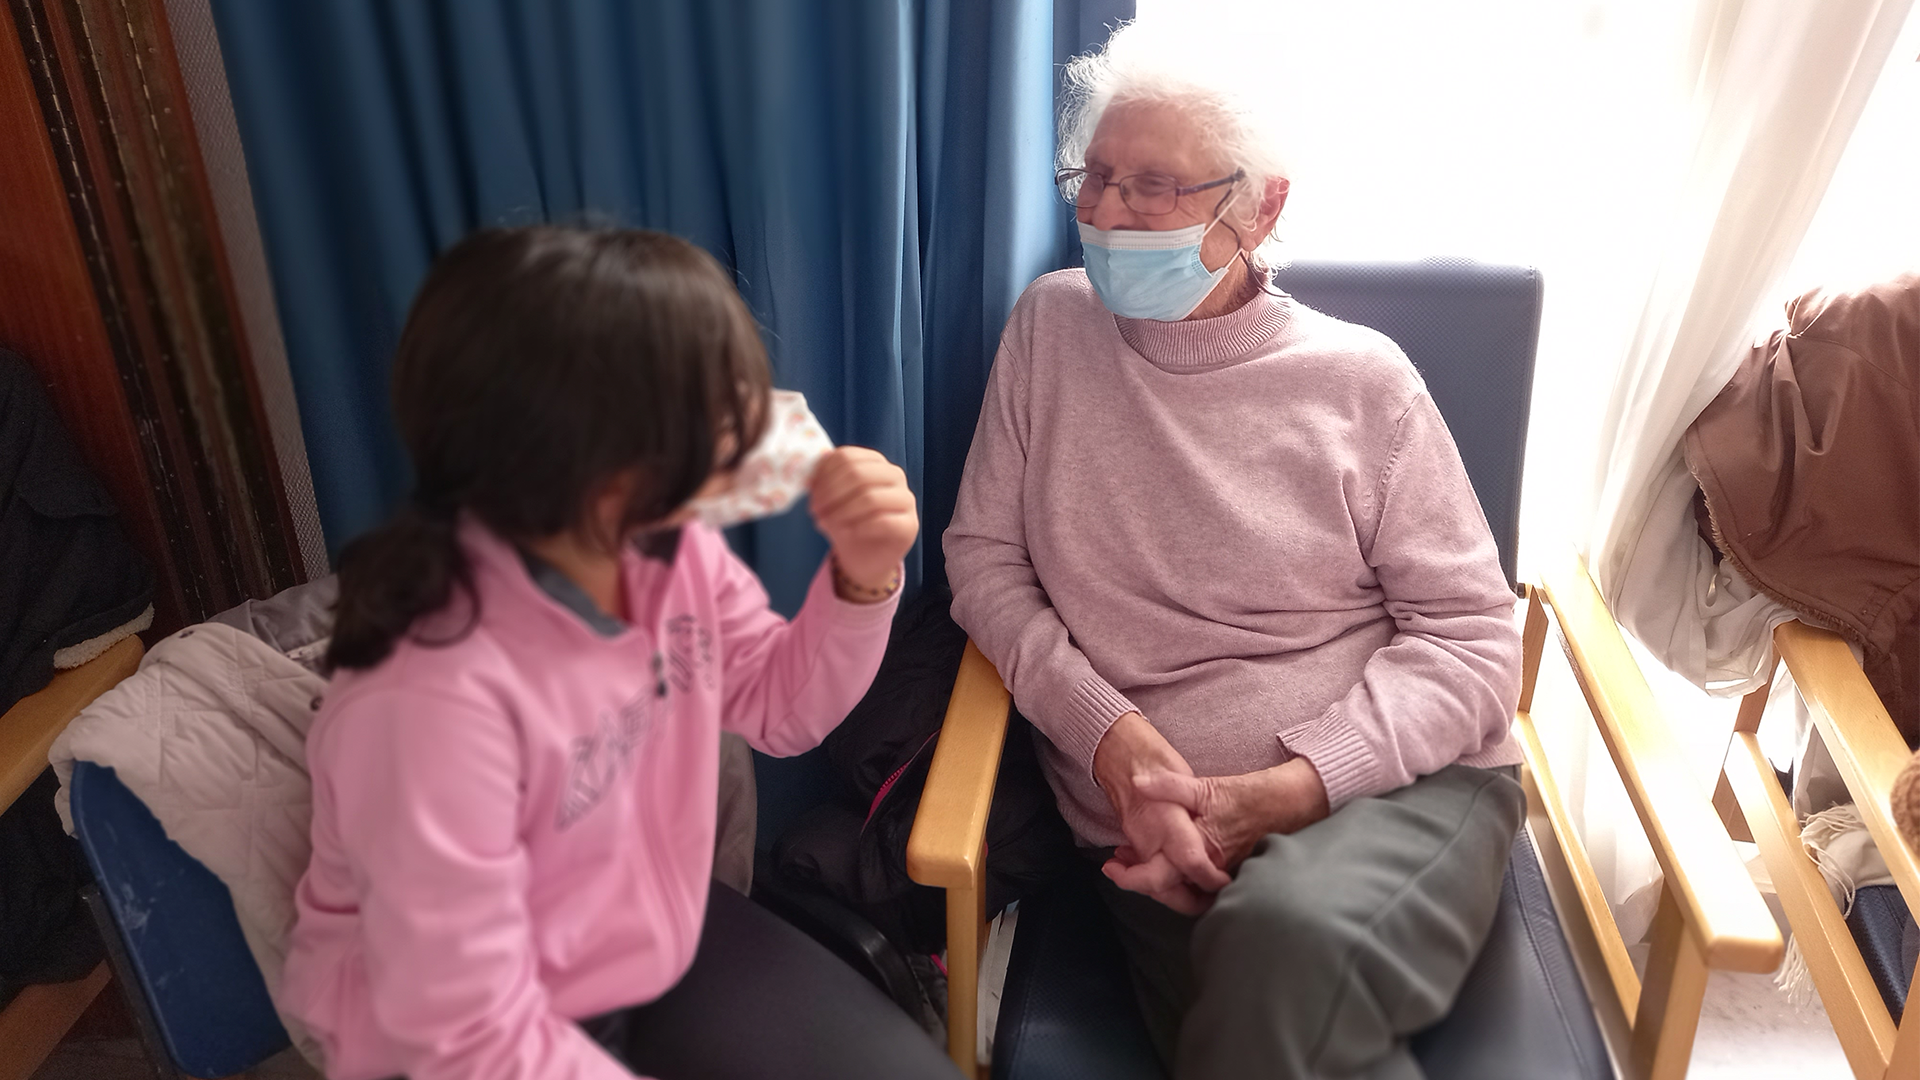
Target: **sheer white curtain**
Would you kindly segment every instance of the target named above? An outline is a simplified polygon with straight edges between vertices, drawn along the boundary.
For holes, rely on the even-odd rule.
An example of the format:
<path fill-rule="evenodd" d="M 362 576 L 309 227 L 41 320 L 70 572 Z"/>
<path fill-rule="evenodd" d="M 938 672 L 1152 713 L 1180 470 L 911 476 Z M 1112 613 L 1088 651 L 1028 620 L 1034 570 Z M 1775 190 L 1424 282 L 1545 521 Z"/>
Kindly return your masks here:
<path fill-rule="evenodd" d="M 1663 213 L 1664 240 L 1598 432 L 1589 565 L 1615 613 L 1658 658 L 1696 684 L 1733 695 L 1763 681 L 1771 659 L 1770 629 L 1789 614 L 1716 567 L 1695 534 L 1690 502 L 1694 487 L 1679 450 L 1684 430 L 1726 382 L 1751 347 L 1758 320 L 1795 255 L 1908 15 L 1913 0 L 1700 0 L 1687 65 L 1695 86 L 1689 106 L 1695 122 L 1686 166 Z"/>
<path fill-rule="evenodd" d="M 1660 212 L 1663 239 L 1595 441 L 1587 562 L 1614 612 L 1656 659 L 1692 684 L 1725 696 L 1742 693 L 1765 680 L 1772 662 L 1771 629 L 1792 614 L 1720 566 L 1697 537 L 1691 505 L 1695 485 L 1681 454 L 1683 431 L 1722 387 L 1750 349 L 1824 194 L 1907 17 L 1912 0 L 1698 0 L 1685 69 L 1691 76 L 1689 149 L 1670 202 Z M 1616 813 L 1586 816 L 1586 837 L 1629 942 L 1645 931 L 1657 900 L 1658 865 L 1629 819 Z M 1701 772 L 1703 793 L 1717 771 L 1730 718 L 1699 707 L 1674 709 L 1667 709 L 1684 742 L 1707 748 Z M 1584 764 L 1606 760 L 1594 735 L 1582 732 L 1563 752 Z M 1686 703 L 1685 693 L 1669 688 L 1668 703 Z"/>

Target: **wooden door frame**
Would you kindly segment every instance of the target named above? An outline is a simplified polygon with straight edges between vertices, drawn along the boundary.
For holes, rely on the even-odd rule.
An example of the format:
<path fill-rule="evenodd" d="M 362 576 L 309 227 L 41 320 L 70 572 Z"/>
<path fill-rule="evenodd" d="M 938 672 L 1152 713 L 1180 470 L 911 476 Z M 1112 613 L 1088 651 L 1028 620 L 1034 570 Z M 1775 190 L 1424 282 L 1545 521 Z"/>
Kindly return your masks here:
<path fill-rule="evenodd" d="M 86 262 L 137 444 L 159 534 L 148 538 L 160 577 L 163 624 L 195 621 L 248 598 L 265 596 L 305 579 L 304 566 L 234 289 L 187 96 L 162 0 L 7 0 Z"/>

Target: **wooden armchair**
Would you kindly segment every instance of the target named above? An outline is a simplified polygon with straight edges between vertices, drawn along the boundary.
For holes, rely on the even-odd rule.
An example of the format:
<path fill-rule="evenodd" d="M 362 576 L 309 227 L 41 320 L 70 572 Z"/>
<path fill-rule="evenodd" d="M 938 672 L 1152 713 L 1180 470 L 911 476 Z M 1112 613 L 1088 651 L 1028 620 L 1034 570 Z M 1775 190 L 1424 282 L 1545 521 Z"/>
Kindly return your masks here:
<path fill-rule="evenodd" d="M 947 1024 L 950 1056 L 966 1075 L 975 1076 L 980 956 L 985 946 L 985 837 L 990 807 L 1012 701 L 996 669 L 971 641 L 966 646 L 907 848 L 908 871 L 914 881 L 946 890 L 948 1001 Z"/>
<path fill-rule="evenodd" d="M 1854 1074 L 1862 1080 L 1920 1077 L 1920 1020 L 1910 1002 L 1900 1023 L 1891 1016 L 1843 916 L 1820 873 L 1800 842 L 1800 824 L 1756 736 L 1770 688 L 1764 685 L 1744 698 L 1716 797 L 1731 834 L 1757 842 L 1816 987 Z M 1829 631 L 1792 621 L 1777 627 L 1773 639 L 1860 814 L 1910 911 L 1920 911 L 1920 861 L 1898 835 L 1889 804 L 1894 781 L 1912 754 L 1842 637 Z"/>
<path fill-rule="evenodd" d="M 1540 587 L 1519 589 L 1527 603 L 1525 689 L 1513 728 L 1524 749 L 1530 823 L 1514 846 L 1492 932 L 1451 1015 L 1413 1040 L 1412 1051 L 1432 1080 L 1555 1077 L 1676 1077 L 1686 1071 L 1708 970 L 1771 971 L 1784 953 L 1780 934 L 1701 784 L 1695 783 L 1601 597 L 1571 556 Z M 1418 263 L 1295 263 L 1275 278 L 1292 296 L 1329 315 L 1375 328 L 1399 344 L 1419 370 L 1460 449 L 1510 582 L 1517 582 L 1518 510 L 1543 283 L 1532 268 L 1429 259 Z M 1007 1080 L 1063 1076 L 1159 1077 L 1131 998 L 1099 901 L 1060 889 L 1023 901 L 994 1048 L 993 1072 Z M 968 646 L 907 849 L 912 878 L 947 890 L 950 1051 L 963 1073 L 976 1074 L 978 974 L 984 910 L 985 832 L 1000 749 L 1006 737 L 1009 697 L 991 663 Z M 1667 877 L 1646 974 L 1637 975 L 1542 750 L 1539 732 L 1548 725 L 1598 725 Z M 1552 613 L 1589 707 L 1536 710 L 1534 693 Z M 1082 969 L 1070 988 L 1054 972 Z"/>
<path fill-rule="evenodd" d="M 110 647 L 104 654 L 77 668 L 56 673 L 45 688 L 17 703 L 0 718 L 0 811 L 11 805 L 47 769 L 50 746 L 69 723 L 99 696 L 136 670 L 143 652 L 139 639 L 130 636 Z M 84 978 L 71 983 L 28 987 L 0 1013 L 0 1080 L 27 1080 L 109 980 L 105 962 Z"/>
<path fill-rule="evenodd" d="M 1571 555 L 1527 593 L 1523 689 L 1514 728 L 1526 757 L 1524 781 L 1529 801 L 1529 823 L 1553 896 L 1608 1042 L 1627 1077 L 1680 1077 L 1686 1073 L 1709 969 L 1767 973 L 1777 968 L 1785 951 L 1782 937 L 1702 787 L 1697 783 L 1602 597 L 1579 560 Z M 1535 716 L 1534 695 L 1549 627 L 1550 607 L 1569 663 L 1660 865 L 1664 877 L 1644 978 L 1637 975 L 1582 841 L 1577 835 L 1539 738 L 1540 723 L 1569 721 Z"/>
<path fill-rule="evenodd" d="M 1571 558 L 1541 585 L 1526 591 L 1524 689 L 1513 727 L 1527 757 L 1522 776 L 1529 800 L 1528 827 L 1558 916 L 1614 1061 L 1627 1077 L 1669 1078 L 1686 1074 L 1708 970 L 1772 972 L 1784 954 L 1781 936 L 1703 788 L 1694 779 L 1614 621 L 1583 567 Z M 965 1075 L 975 1076 L 980 952 L 984 944 L 985 830 L 1000 751 L 1006 735 L 1010 698 L 993 666 L 969 643 L 959 672 L 908 848 L 908 868 L 915 881 L 947 890 L 950 1055 Z M 1596 723 L 1666 875 L 1645 979 L 1636 974 L 1585 849 L 1574 829 L 1540 742 L 1538 723 Z M 1549 608 L 1592 716 L 1535 717 L 1533 695 L 1550 627 Z"/>

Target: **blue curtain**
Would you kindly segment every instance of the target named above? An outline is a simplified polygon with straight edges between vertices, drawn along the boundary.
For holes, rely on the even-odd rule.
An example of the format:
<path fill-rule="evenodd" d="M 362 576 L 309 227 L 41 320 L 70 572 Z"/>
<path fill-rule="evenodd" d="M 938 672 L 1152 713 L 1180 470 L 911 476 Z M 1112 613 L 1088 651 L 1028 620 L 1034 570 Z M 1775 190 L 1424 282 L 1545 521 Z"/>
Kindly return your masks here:
<path fill-rule="evenodd" d="M 1132 0 L 648 0 L 393 0 L 317 0 L 287 4 L 214 0 L 213 5 L 279 305 L 322 521 L 333 549 L 382 519 L 410 484 L 387 404 L 387 366 L 413 292 L 435 254 L 477 226 L 595 218 L 671 231 L 703 245 L 729 267 L 765 331 L 778 385 L 803 391 L 836 441 L 876 447 L 908 470 L 929 527 L 909 569 L 914 582 L 943 578 L 937 535 L 950 513 L 995 343 L 1009 308 L 1031 278 L 1078 259 L 1065 210 L 1050 185 L 1057 65 L 1132 14 Z M 748 526 L 733 537 L 783 610 L 793 610 L 825 549 L 803 513 Z"/>

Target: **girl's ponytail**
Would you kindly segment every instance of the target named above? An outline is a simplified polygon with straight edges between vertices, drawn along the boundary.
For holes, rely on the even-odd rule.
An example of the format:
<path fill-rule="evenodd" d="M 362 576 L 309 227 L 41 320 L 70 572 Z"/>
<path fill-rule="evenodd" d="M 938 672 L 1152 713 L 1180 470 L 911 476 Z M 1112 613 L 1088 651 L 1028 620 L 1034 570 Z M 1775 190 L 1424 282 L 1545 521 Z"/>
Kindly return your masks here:
<path fill-rule="evenodd" d="M 415 498 L 384 524 L 347 544 L 339 559 L 339 593 L 335 625 L 325 661 L 329 669 L 364 669 L 380 664 L 419 617 L 447 606 L 457 585 L 471 596 L 471 573 L 456 534 L 456 509 L 430 507 Z"/>

